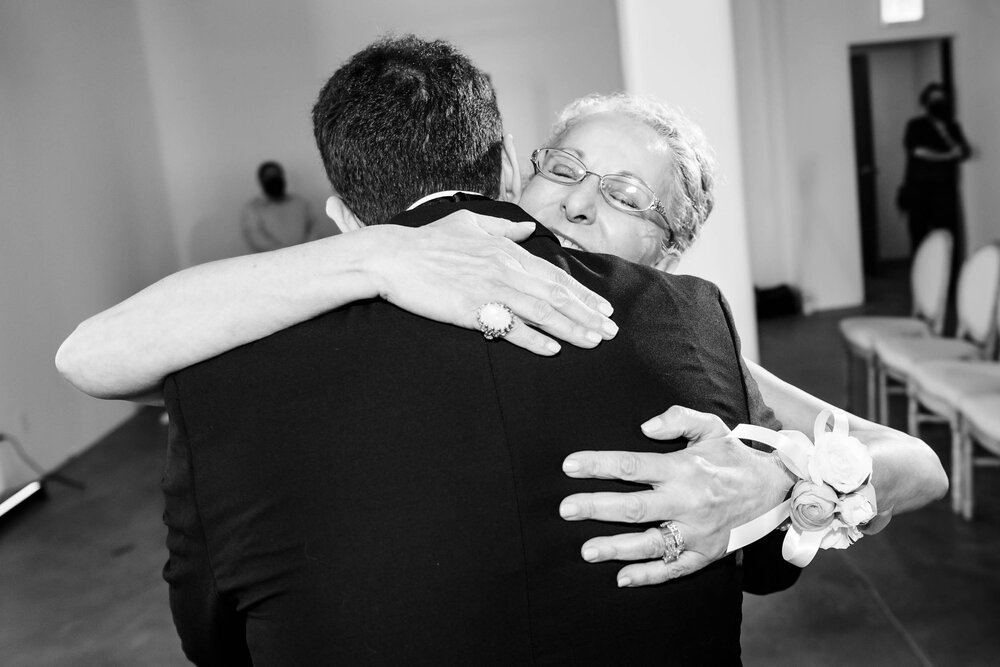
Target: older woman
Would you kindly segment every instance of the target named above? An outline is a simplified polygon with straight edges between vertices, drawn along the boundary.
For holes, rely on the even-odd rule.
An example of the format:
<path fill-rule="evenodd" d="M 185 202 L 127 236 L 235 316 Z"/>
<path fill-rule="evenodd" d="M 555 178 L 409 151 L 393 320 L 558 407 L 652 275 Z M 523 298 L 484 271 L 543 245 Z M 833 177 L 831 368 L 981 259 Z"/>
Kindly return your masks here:
<path fill-rule="evenodd" d="M 528 326 L 519 322 L 505 339 L 539 354 L 556 354 L 559 346 L 542 331 L 582 347 L 592 347 L 615 334 L 608 304 L 558 270 L 523 251 L 513 241 L 525 239 L 533 227 L 460 212 L 430 226 L 416 229 L 384 225 L 364 228 L 335 196 L 326 210 L 349 233 L 270 253 L 229 259 L 180 271 L 82 324 L 61 346 L 56 365 L 82 391 L 100 397 L 155 401 L 165 375 L 349 302 L 379 296 L 417 315 L 476 329 L 475 308 L 488 301 L 504 301 Z M 668 270 L 693 241 L 712 208 L 713 164 L 700 131 L 678 113 L 656 102 L 623 94 L 580 99 L 564 109 L 548 143 L 531 155 L 535 174 L 519 191 L 507 193 L 570 248 L 613 255 Z M 732 476 L 719 479 L 703 463 L 726 455 L 727 429 L 717 418 L 674 407 L 643 425 L 646 434 L 655 438 L 689 437 L 698 444 L 680 452 L 637 456 L 613 452 L 579 452 L 568 457 L 565 470 L 573 476 L 621 476 L 651 484 L 654 490 L 629 494 L 582 494 L 565 499 L 560 511 L 565 518 L 628 521 L 672 520 L 683 529 L 687 550 L 670 565 L 659 559 L 664 547 L 658 534 L 629 534 L 593 539 L 582 547 L 586 560 L 639 560 L 619 573 L 619 585 L 644 585 L 687 574 L 724 555 L 729 532 L 749 508 L 788 489 L 760 489 L 760 479 L 731 465 Z M 872 452 L 880 515 L 868 528 L 877 532 L 895 512 L 914 509 L 944 494 L 947 482 L 936 455 L 921 440 L 851 416 L 850 429 Z M 825 404 L 751 364 L 754 378 L 785 428 L 807 431 Z"/>

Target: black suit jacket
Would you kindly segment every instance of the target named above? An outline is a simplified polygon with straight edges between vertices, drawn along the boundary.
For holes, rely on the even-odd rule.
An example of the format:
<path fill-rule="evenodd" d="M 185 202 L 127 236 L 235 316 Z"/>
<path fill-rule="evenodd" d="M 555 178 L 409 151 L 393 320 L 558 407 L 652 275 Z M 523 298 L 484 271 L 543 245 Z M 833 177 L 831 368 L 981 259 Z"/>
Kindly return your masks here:
<path fill-rule="evenodd" d="M 671 276 L 609 256 L 565 250 L 541 224 L 524 247 L 561 267 L 612 302 L 621 333 L 588 352 L 566 345 L 556 357 L 543 359 L 502 341 L 487 341 L 477 332 L 435 323 L 376 299 L 342 308 L 177 373 L 165 385 L 172 434 L 165 487 L 171 556 L 165 572 L 178 626 L 190 657 L 207 663 L 245 657 L 241 628 L 257 664 L 599 665 L 620 664 L 738 664 L 742 569 L 731 555 L 690 576 L 661 586 L 619 590 L 614 579 L 620 563 L 588 564 L 579 555 L 580 544 L 593 536 L 633 530 L 632 526 L 561 520 L 559 500 L 574 492 L 636 489 L 626 483 L 571 480 L 560 471 L 564 456 L 580 449 L 675 450 L 684 443 L 649 441 L 638 426 L 674 403 L 719 415 L 730 426 L 750 420 L 757 387 L 745 375 L 733 322 L 717 287 L 695 277 Z M 511 219 L 531 219 L 513 204 L 480 201 L 425 206 L 399 216 L 394 222 L 417 227 L 461 207 Z"/>

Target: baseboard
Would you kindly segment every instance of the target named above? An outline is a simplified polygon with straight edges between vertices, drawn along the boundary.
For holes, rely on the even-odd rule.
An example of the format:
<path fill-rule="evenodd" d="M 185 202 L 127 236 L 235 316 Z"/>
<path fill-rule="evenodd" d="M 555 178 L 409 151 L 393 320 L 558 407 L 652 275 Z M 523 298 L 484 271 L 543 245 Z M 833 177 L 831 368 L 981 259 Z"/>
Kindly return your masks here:
<path fill-rule="evenodd" d="M 40 499 L 44 496 L 45 490 L 44 483 L 40 480 L 34 480 L 17 489 L 9 489 L 4 491 L 0 498 L 0 521 L 6 515 L 14 511 L 29 501 Z"/>

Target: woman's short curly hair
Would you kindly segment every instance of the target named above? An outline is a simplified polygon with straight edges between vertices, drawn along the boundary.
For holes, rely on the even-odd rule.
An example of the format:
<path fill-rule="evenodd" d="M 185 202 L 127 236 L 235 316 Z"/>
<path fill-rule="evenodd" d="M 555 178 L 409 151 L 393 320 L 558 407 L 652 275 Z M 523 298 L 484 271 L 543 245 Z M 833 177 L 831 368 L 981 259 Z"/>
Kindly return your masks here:
<path fill-rule="evenodd" d="M 655 131 L 669 148 L 671 173 L 666 180 L 670 185 L 669 193 L 660 193 L 668 214 L 671 236 L 664 240 L 664 250 L 667 255 L 677 258 L 687 250 L 696 238 L 714 206 L 715 161 L 713 152 L 701 129 L 681 112 L 651 97 L 620 92 L 606 95 L 596 94 L 586 96 L 573 101 L 560 112 L 551 132 L 547 145 L 555 146 L 573 126 L 589 116 L 602 113 L 618 113 L 647 125 Z"/>

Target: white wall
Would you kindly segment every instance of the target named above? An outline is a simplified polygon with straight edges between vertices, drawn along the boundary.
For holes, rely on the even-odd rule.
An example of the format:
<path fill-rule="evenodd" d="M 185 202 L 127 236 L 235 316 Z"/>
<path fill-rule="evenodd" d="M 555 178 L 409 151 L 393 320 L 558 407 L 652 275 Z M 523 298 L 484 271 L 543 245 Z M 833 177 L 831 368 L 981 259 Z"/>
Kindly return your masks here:
<path fill-rule="evenodd" d="M 131 3 L 97 0 L 92 2 L 8 0 L 0 4 L 0 283 L 0 430 L 14 435 L 42 466 L 52 468 L 93 441 L 132 409 L 127 404 L 99 402 L 81 395 L 62 381 L 52 363 L 57 346 L 80 320 L 120 300 L 177 267 L 136 14 Z M 6 443 L 0 446 L 1 487 L 24 481 L 25 469 L 13 466 Z"/>
<path fill-rule="evenodd" d="M 595 91 L 612 91 L 622 87 L 613 0 L 531 2 L 524 0 L 507 2 L 444 0 L 416 3 L 384 0 L 350 3 L 305 0 L 277 3 L 266 0 L 216 0 L 210 3 L 143 2 L 139 4 L 176 234 L 184 265 L 244 252 L 236 222 L 241 203 L 256 191 L 254 170 L 262 159 L 275 158 L 287 166 L 290 188 L 307 196 L 320 213 L 329 188 L 312 137 L 310 111 L 319 89 L 332 72 L 353 53 L 385 32 L 408 33 L 451 40 L 493 77 L 507 130 L 514 133 L 522 164 L 545 135 L 557 111 L 570 99 Z"/>
<path fill-rule="evenodd" d="M 976 152 L 974 159 L 965 165 L 963 189 L 970 248 L 975 248 L 998 236 L 996 211 L 1000 209 L 1000 153 L 992 148 L 1000 144 L 1000 75 L 995 64 L 1000 61 L 1000 4 L 989 0 L 926 0 L 926 19 L 912 25 L 880 26 L 875 2 L 828 2 L 824 0 L 740 0 L 732 3 L 735 27 L 747 181 L 747 206 L 755 282 L 762 285 L 788 282 L 801 286 L 812 308 L 833 308 L 857 304 L 862 300 L 862 287 L 857 204 L 850 105 L 848 54 L 850 45 L 941 37 L 953 37 L 953 61 L 959 117 Z"/>
<path fill-rule="evenodd" d="M 620 0 L 618 4 L 622 51 L 627 89 L 632 92 L 654 95 L 683 110 L 702 127 L 715 150 L 720 169 L 715 207 L 699 240 L 680 263 L 680 272 L 704 277 L 718 284 L 731 305 L 746 356 L 756 360 L 758 353 L 756 319 L 750 271 L 744 204 L 743 173 L 740 142 L 732 19 L 728 0 L 705 0 L 696 3 L 679 0 Z"/>

